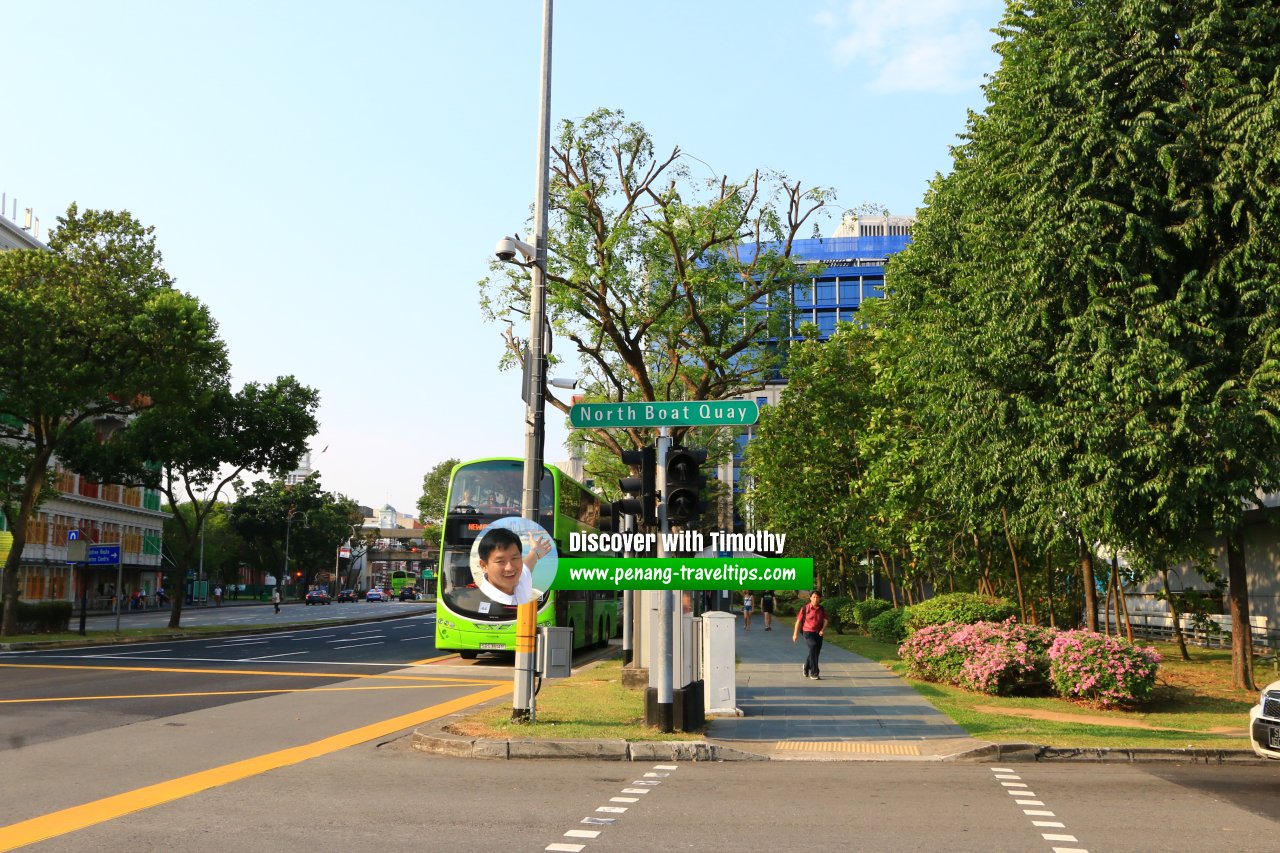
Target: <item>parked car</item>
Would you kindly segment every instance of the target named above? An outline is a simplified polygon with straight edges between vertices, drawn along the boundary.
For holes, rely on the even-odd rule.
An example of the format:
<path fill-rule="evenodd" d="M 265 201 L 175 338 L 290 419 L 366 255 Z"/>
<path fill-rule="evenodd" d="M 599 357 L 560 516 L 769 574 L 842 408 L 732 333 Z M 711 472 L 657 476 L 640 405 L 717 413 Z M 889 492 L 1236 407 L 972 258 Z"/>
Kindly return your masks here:
<path fill-rule="evenodd" d="M 355 591 L 350 589 L 340 590 L 336 597 L 335 601 L 339 603 L 346 602 L 354 602 L 358 599 Z"/>
<path fill-rule="evenodd" d="M 367 593 L 365 598 L 366 602 L 375 602 L 388 601 L 389 597 L 384 597 L 383 591 L 377 588 L 372 588 Z"/>
<path fill-rule="evenodd" d="M 1266 686 L 1261 692 L 1258 704 L 1250 709 L 1250 731 L 1252 748 L 1259 757 L 1280 760 L 1280 681 L 1274 681 Z"/>
<path fill-rule="evenodd" d="M 327 605 L 331 603 L 331 598 L 326 590 L 319 589 L 308 591 L 305 596 L 305 604 L 309 605 L 316 604 L 320 604 Z"/>
<path fill-rule="evenodd" d="M 418 593 L 416 589 L 411 587 L 404 587 L 399 594 L 399 601 L 414 601 L 418 600 Z"/>

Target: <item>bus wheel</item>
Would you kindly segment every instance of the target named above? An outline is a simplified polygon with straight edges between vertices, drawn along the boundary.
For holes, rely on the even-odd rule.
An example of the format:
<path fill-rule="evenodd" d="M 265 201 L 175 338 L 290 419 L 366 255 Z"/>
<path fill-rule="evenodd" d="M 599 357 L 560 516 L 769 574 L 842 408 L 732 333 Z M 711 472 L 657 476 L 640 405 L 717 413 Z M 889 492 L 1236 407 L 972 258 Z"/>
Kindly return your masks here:
<path fill-rule="evenodd" d="M 458 653 L 460 657 L 465 660 L 475 660 L 478 655 L 478 650 L 462 650 Z"/>

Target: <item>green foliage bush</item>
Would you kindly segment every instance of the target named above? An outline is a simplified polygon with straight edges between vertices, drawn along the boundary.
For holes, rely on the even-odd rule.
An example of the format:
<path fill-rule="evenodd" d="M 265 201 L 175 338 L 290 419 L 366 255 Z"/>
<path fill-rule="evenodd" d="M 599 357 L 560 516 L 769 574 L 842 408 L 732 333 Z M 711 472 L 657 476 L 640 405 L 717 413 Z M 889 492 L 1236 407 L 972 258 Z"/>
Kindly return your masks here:
<path fill-rule="evenodd" d="M 887 643 L 900 644 L 907 636 L 906 620 L 910 612 L 909 608 L 898 608 L 884 612 L 870 620 L 868 624 L 868 630 L 873 639 Z"/>
<path fill-rule="evenodd" d="M 1125 640 L 1082 630 L 1060 631 L 1049 649 L 1050 674 L 1055 690 L 1063 697 L 1083 700 L 1105 706 L 1134 706 L 1150 701 L 1153 695 L 1160 656 L 1153 647 L 1140 647 Z"/>
<path fill-rule="evenodd" d="M 853 602 L 850 607 L 851 615 L 848 621 L 864 633 L 870 633 L 870 621 L 884 612 L 893 609 L 893 604 L 889 601 L 876 598 Z"/>
<path fill-rule="evenodd" d="M 802 599 L 792 591 L 782 591 L 777 594 L 775 598 L 775 615 L 780 616 L 795 616 L 803 605 L 807 600 L 807 596 Z"/>
<path fill-rule="evenodd" d="M 926 626 L 912 632 L 898 650 L 912 674 L 927 680 L 951 684 L 970 690 L 995 695 L 1031 694 L 1045 691 L 1048 685 L 1049 648 L 1057 633 L 1053 629 L 1036 626 L 1024 626 L 1011 620 L 1002 623 L 980 622 L 964 625 L 954 623 Z"/>
<path fill-rule="evenodd" d="M 72 603 L 68 601 L 49 601 L 32 603 L 17 601 L 17 633 L 22 634 L 49 633 L 60 633 L 68 630 L 72 612 Z M 0 620 L 3 612 L 0 608 Z"/>
<path fill-rule="evenodd" d="M 848 597 L 842 596 L 832 596 L 822 601 L 822 605 L 827 612 L 829 627 L 834 629 L 838 633 L 844 633 L 846 629 L 853 627 L 853 622 L 845 618 L 844 612 L 854 601 Z"/>
<path fill-rule="evenodd" d="M 1007 599 L 970 593 L 949 593 L 934 597 L 911 607 L 911 613 L 906 625 L 909 632 L 925 627 L 949 623 L 972 624 L 979 622 L 990 622 L 999 623 L 1017 615 L 1017 606 Z"/>

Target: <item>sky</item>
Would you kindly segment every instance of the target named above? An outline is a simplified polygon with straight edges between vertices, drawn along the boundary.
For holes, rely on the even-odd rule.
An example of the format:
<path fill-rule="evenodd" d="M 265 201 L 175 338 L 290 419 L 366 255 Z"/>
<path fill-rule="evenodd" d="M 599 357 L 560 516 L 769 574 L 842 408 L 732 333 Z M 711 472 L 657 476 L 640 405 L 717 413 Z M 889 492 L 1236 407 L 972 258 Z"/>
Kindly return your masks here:
<path fill-rule="evenodd" d="M 358 4 L 311 0 L 227 0 L 214 4 L 102 0 L 7 3 L 0 17 L 0 57 L 8 84 L 0 121 L 0 183 L 7 218 L 33 207 L 44 237 L 67 207 L 126 210 L 151 227 L 176 286 L 208 304 L 230 351 L 235 386 L 291 374 L 321 392 L 320 430 L 310 444 L 323 487 L 369 505 L 414 513 L 424 474 L 443 459 L 524 454 L 524 416 L 519 371 L 498 371 L 504 325 L 484 321 L 477 291 L 499 236 L 527 232 L 536 179 L 543 0 L 367 0 Z M 554 3 L 551 121 L 582 118 L 601 106 L 618 109 L 647 128 L 659 153 L 679 146 L 701 172 L 741 179 L 764 167 L 837 192 L 836 205 L 851 209 L 870 201 L 909 216 L 921 206 L 930 180 L 945 172 L 968 111 L 983 109 L 982 78 L 997 67 L 992 31 L 1004 7 L 998 0 L 649 0 L 639 4 L 562 0 Z M 546 459 L 561 460 L 568 431 L 559 412 L 548 407 Z M 839 209 L 821 228 L 832 234 Z"/>

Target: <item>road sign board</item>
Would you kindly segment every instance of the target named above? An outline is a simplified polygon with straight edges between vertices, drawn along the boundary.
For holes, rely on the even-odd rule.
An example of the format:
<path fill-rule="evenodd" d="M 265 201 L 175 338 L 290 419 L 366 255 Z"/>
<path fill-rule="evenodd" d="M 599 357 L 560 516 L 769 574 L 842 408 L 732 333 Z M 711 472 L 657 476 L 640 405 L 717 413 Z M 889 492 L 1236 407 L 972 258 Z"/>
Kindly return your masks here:
<path fill-rule="evenodd" d="M 76 541 L 80 540 L 80 531 L 76 529 L 71 529 L 67 531 L 67 541 Z"/>
<path fill-rule="evenodd" d="M 571 425 L 575 428 L 616 428 L 668 426 L 741 425 L 753 424 L 758 420 L 759 408 L 755 401 L 733 400 L 714 401 L 607 403 L 581 403 L 573 405 L 570 410 Z"/>
<path fill-rule="evenodd" d="M 352 550 L 350 546 L 344 546 L 339 547 L 339 557 L 344 558 L 348 558 L 351 556 Z"/>
<path fill-rule="evenodd" d="M 88 563 L 92 566 L 119 565 L 121 561 L 121 546 L 117 544 L 111 545 L 96 545 L 90 546 L 88 554 Z"/>

